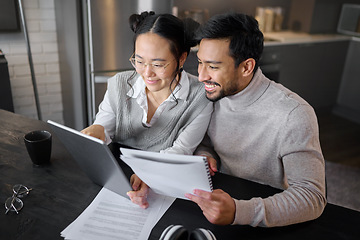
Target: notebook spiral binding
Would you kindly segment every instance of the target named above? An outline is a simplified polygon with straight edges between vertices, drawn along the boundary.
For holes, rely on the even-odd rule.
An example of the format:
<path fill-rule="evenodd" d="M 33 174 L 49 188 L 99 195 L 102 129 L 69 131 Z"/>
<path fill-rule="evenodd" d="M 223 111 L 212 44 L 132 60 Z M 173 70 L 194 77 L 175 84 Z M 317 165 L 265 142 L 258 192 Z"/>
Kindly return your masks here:
<path fill-rule="evenodd" d="M 203 158 L 205 165 L 205 166 L 207 173 L 208 178 L 211 191 L 213 191 L 213 185 L 211 177 L 209 165 L 206 157 Z"/>

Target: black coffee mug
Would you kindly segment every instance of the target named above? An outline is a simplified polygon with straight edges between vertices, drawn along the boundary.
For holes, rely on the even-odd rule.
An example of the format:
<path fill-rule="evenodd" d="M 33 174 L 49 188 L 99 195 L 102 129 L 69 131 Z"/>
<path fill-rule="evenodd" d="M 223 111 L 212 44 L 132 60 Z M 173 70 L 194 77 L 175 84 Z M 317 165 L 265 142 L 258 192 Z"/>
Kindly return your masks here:
<path fill-rule="evenodd" d="M 38 131 L 34 131 L 27 133 L 24 137 L 24 142 L 30 157 L 32 161 L 35 165 L 42 165 L 48 163 L 49 163 L 51 157 L 52 137 L 51 133 L 47 131 L 43 130 L 36 130 Z"/>

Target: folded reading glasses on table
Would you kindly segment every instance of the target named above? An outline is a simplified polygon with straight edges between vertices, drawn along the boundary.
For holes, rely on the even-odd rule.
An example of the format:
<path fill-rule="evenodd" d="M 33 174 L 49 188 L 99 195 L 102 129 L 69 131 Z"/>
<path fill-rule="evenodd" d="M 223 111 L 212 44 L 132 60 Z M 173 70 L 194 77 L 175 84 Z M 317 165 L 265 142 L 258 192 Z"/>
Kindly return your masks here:
<path fill-rule="evenodd" d="M 6 200 L 5 203 L 6 212 L 4 213 L 6 214 L 10 211 L 14 211 L 18 214 L 21 209 L 22 209 L 23 205 L 23 203 L 21 199 L 20 198 L 27 196 L 32 189 L 25 186 L 21 184 L 16 184 L 15 186 L 14 184 L 12 191 L 13 191 L 13 195 Z"/>

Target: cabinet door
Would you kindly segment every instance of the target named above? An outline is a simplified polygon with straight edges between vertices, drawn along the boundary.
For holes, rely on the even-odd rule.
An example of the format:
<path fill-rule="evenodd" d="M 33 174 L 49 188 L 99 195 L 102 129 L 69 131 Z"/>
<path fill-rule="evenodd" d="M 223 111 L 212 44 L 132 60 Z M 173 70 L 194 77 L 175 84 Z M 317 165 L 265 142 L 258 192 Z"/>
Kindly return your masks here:
<path fill-rule="evenodd" d="M 276 82 L 279 82 L 280 73 L 281 69 L 281 47 L 277 46 L 267 46 L 263 48 L 265 49 L 264 50 L 259 62 L 259 65 L 264 75 L 270 79 Z"/>
<path fill-rule="evenodd" d="M 8 63 L 5 57 L 0 50 L 0 109 L 2 109 L 14 112 L 14 108 L 12 95 L 11 88 L 10 80 L 9 76 Z"/>
<path fill-rule="evenodd" d="M 349 42 L 347 41 L 340 41 L 336 42 L 327 42 L 304 44 L 284 45 L 280 47 L 281 55 L 281 68 L 279 82 L 302 97 L 311 104 L 314 108 L 331 107 L 335 105 L 337 98 Z"/>
<path fill-rule="evenodd" d="M 340 89 L 338 98 L 338 102 L 335 112 L 342 116 L 354 121 L 360 123 L 360 40 L 352 40 L 350 44 L 347 57 L 343 75 Z"/>

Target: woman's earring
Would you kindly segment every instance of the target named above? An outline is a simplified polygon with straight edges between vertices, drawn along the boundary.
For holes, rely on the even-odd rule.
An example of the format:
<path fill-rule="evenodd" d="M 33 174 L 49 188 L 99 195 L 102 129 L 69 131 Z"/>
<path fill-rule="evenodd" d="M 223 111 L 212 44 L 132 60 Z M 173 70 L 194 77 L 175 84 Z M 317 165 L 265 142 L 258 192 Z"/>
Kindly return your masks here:
<path fill-rule="evenodd" d="M 182 72 L 184 70 L 182 65 L 179 70 L 179 72 Z"/>

